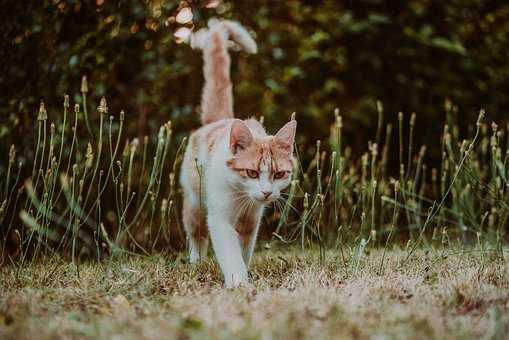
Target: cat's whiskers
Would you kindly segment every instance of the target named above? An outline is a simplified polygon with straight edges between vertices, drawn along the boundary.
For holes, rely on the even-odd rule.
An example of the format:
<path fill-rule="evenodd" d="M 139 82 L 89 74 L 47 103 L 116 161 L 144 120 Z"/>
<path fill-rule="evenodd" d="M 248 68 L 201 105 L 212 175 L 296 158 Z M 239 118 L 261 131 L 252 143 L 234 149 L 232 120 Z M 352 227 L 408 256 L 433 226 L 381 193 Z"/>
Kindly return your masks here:
<path fill-rule="evenodd" d="M 281 203 L 278 198 L 278 200 L 273 201 L 273 205 L 274 209 L 275 210 L 280 213 L 282 213 L 282 210 Z"/>
<path fill-rule="evenodd" d="M 281 192 L 280 195 L 283 196 L 289 197 L 302 198 L 304 197 L 304 195 L 300 195 L 294 194 L 293 195 L 289 193 L 285 192 Z"/>
<path fill-rule="evenodd" d="M 216 208 L 217 211 L 222 213 L 226 213 L 233 210 L 235 206 L 235 210 L 239 208 L 237 207 L 242 205 L 244 201 L 249 199 L 247 195 L 243 195 L 245 196 L 239 196 L 234 198 L 227 204 L 221 209 Z"/>
<path fill-rule="evenodd" d="M 240 207 L 239 207 L 234 219 L 233 218 L 234 224 L 235 225 L 237 225 L 238 222 L 245 212 L 249 212 L 251 206 L 253 202 L 248 198 L 246 198 L 246 199 L 242 201 Z"/>
<path fill-rule="evenodd" d="M 192 35 L 191 47 L 203 50 L 205 84 L 202 92 L 201 113 L 202 127 L 192 133 L 183 158 L 180 182 L 184 190 L 184 207 L 192 207 L 183 211 L 184 227 L 189 238 L 196 243 L 201 241 L 194 237 L 196 228 L 200 227 L 196 221 L 196 202 L 205 202 L 207 211 L 207 223 L 215 253 L 225 279 L 226 286 L 233 287 L 248 280 L 247 268 L 256 236 L 250 238 L 247 257 L 239 247 L 237 236 L 225 227 L 234 228 L 243 235 L 255 233 L 265 205 L 270 205 L 269 201 L 261 203 L 254 195 L 280 191 L 286 182 L 272 181 L 266 172 L 275 169 L 284 174 L 291 171 L 293 167 L 293 157 L 296 122 L 293 118 L 273 135 L 268 135 L 261 122 L 254 119 L 240 120 L 234 118 L 232 91 L 224 91 L 231 86 L 230 71 L 230 58 L 228 50 L 228 41 L 232 40 L 238 43 L 251 53 L 256 52 L 256 44 L 247 31 L 241 26 L 224 19 Z M 195 262 L 199 259 L 194 248 L 190 250 L 190 261 Z M 196 170 L 196 159 L 207 170 L 200 174 Z M 281 210 L 281 202 L 275 201 L 276 209 Z M 202 175 L 206 191 L 202 192 Z M 244 237 L 242 247 L 246 246 Z"/>
<path fill-rule="evenodd" d="M 281 204 L 282 202 L 283 208 L 286 204 L 287 205 L 295 212 L 299 214 L 301 213 L 301 211 L 297 209 L 294 205 L 289 202 L 288 199 L 282 198 L 284 197 L 280 197 L 276 200 L 280 201 Z"/>

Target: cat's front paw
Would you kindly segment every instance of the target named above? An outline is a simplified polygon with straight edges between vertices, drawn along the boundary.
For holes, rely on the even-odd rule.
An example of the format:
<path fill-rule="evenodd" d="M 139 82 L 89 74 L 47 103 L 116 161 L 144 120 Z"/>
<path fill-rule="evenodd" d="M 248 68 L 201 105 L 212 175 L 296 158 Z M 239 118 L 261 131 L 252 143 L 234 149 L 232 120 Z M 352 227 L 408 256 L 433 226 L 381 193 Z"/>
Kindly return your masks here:
<path fill-rule="evenodd" d="M 232 288 L 245 287 L 249 286 L 249 281 L 247 273 L 234 273 L 236 274 L 232 274 L 225 277 L 225 284 L 226 288 Z"/>

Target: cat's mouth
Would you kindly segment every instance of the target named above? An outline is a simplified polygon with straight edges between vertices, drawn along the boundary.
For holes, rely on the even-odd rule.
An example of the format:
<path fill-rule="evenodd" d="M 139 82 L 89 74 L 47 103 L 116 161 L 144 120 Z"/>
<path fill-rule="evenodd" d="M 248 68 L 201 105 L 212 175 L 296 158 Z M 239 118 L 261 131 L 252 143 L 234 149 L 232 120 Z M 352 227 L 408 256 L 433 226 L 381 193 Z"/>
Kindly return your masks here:
<path fill-rule="evenodd" d="M 267 197 L 269 198 L 261 197 L 254 197 L 255 201 L 260 202 L 258 203 L 266 204 L 270 203 L 274 201 L 274 197 Z"/>

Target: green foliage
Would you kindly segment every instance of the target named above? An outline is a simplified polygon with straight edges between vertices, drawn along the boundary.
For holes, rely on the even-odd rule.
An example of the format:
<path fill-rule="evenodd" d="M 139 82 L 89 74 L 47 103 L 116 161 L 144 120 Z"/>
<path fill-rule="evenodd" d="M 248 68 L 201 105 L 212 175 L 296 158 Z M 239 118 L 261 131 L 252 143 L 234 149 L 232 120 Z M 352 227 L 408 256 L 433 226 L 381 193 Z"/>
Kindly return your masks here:
<path fill-rule="evenodd" d="M 508 222 L 508 126 L 489 126 L 491 119 L 502 118 L 509 97 L 504 90 L 509 78 L 509 67 L 503 62 L 507 53 L 509 5 L 475 1 L 361 1 L 350 2 L 324 1 L 317 5 L 306 1 L 225 2 L 215 9 L 206 8 L 202 2 L 192 2 L 195 29 L 205 25 L 209 16 L 235 18 L 253 30 L 260 47 L 259 55 L 234 57 L 233 74 L 238 117 L 263 116 L 270 132 L 297 111 L 300 165 L 286 201 L 268 219 L 265 240 L 328 247 L 354 242 L 359 259 L 369 246 L 387 246 L 397 241 L 410 241 L 409 254 L 419 245 L 433 246 L 458 241 L 502 245 Z M 126 251 L 149 252 L 171 245 L 181 246 L 179 190 L 175 182 L 185 135 L 198 126 L 197 106 L 202 85 L 201 56 L 173 39 L 177 1 L 97 3 L 68 0 L 53 2 L 7 2 L 0 16 L 0 30 L 4 35 L 0 52 L 5 70 L 0 76 L 0 162 L 0 218 L 3 253 L 22 260 L 44 252 L 62 251 L 73 259 L 85 256 L 97 258 Z M 474 125 L 480 105 L 487 107 L 488 119 Z M 49 105 L 36 111 L 42 97 Z M 104 95 L 108 97 L 110 110 L 100 98 Z M 59 103 L 67 89 L 63 111 Z M 29 16 L 12 15 L 29 10 Z M 5 251 L 12 244 L 17 251 Z"/>
<path fill-rule="evenodd" d="M 446 96 L 459 105 L 463 116 L 473 120 L 482 105 L 496 121 L 504 115 L 508 103 L 509 68 L 505 62 L 509 48 L 509 5 L 482 0 L 432 1 L 428 0 L 394 1 L 371 0 L 351 1 L 262 1 L 225 2 L 215 9 L 204 8 L 204 1 L 192 2 L 195 27 L 205 26 L 207 18 L 217 16 L 239 20 L 256 33 L 261 52 L 256 56 L 241 55 L 234 63 L 236 107 L 240 115 L 265 115 L 271 128 L 275 128 L 296 110 L 302 125 L 309 126 L 313 134 L 301 134 L 303 139 L 312 144 L 316 138 L 324 138 L 328 133 L 320 127 L 331 122 L 334 108 L 340 107 L 346 119 L 345 133 L 362 149 L 376 127 L 375 99 L 383 101 L 388 115 L 400 112 L 417 112 L 422 128 L 415 134 L 419 142 L 437 137 L 444 112 L 440 108 Z M 2 145 L 10 145 L 22 131 L 29 131 L 36 107 L 42 98 L 54 108 L 66 90 L 77 94 L 80 77 L 85 74 L 93 86 L 90 90 L 93 103 L 106 94 L 114 107 L 125 109 L 127 116 L 136 116 L 126 128 L 140 135 L 153 134 L 162 122 L 171 119 L 179 136 L 197 126 L 196 108 L 202 82 L 200 55 L 187 46 L 174 44 L 173 33 L 177 26 L 172 19 L 178 7 L 177 0 L 140 2 L 81 1 L 77 0 L 19 2 L 12 0 L 4 3 L 0 23 L 0 31 L 4 33 L 0 55 L 4 69 L 0 76 L 0 116 L 4 124 L 0 132 Z M 441 156 L 434 148 L 431 152 L 437 162 Z M 98 120 L 100 115 L 91 111 L 91 121 Z"/>
<path fill-rule="evenodd" d="M 480 112 L 472 139 L 462 140 L 457 125 L 443 125 L 442 158 L 439 168 L 432 168 L 430 177 L 425 161 L 426 146 L 416 150 L 413 137 L 418 125 L 413 114 L 408 125 L 403 124 L 403 114 L 399 115 L 398 129 L 400 157 L 400 178 L 393 178 L 387 173 L 392 136 L 392 123 L 387 124 L 385 136 L 381 132 L 384 110 L 380 101 L 377 105 L 380 125 L 375 141 L 358 160 L 343 139 L 343 119 L 336 110 L 335 122 L 329 129 L 328 143 L 317 141 L 311 161 L 299 156 L 289 189 L 267 214 L 262 237 L 268 247 L 279 244 L 298 244 L 301 248 L 318 247 L 322 255 L 328 247 L 343 249 L 346 244 L 355 245 L 354 256 L 358 264 L 368 248 L 391 246 L 400 242 L 407 242 L 408 260 L 418 246 L 433 247 L 476 242 L 481 248 L 485 245 L 500 251 L 504 242 L 509 218 L 509 130 L 503 130 L 493 123 L 490 128 L 484 121 L 484 111 Z M 36 122 L 37 138 L 33 161 L 28 164 L 17 162 L 16 145 L 11 145 L 6 175 L 0 182 L 0 218 L 3 259 L 18 259 L 22 262 L 41 254 L 64 253 L 75 263 L 82 258 L 102 258 L 132 252 L 148 254 L 160 249 L 180 249 L 185 244 L 181 224 L 181 194 L 176 179 L 187 140 L 175 141 L 171 120 L 161 126 L 155 140 L 147 137 L 141 141 L 126 134 L 125 129 L 129 124 L 123 110 L 116 119 L 103 98 L 96 111 L 100 114 L 99 125 L 87 125 L 89 108 L 76 105 L 71 115 L 69 98 L 65 96 L 61 124 L 57 125 L 49 119 L 45 106 L 41 104 Z M 87 103 L 88 83 L 83 79 L 81 101 Z M 297 156 L 310 151 L 305 144 L 298 143 Z M 409 138 L 402 136 L 408 127 Z M 29 178 L 22 184 L 24 173 Z M 455 109 L 447 102 L 447 110 Z"/>

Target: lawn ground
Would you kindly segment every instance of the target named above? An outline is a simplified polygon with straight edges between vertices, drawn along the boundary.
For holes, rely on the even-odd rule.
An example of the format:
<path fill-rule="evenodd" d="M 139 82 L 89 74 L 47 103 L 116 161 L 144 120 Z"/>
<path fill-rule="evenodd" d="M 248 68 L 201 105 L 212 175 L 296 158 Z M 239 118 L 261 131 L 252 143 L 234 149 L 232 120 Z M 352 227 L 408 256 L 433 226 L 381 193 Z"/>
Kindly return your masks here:
<path fill-rule="evenodd" d="M 81 264 L 78 269 L 60 258 L 48 259 L 19 268 L 11 266 L 0 269 L 0 339 L 104 338 L 147 339 L 163 338 L 168 339 L 236 338 L 247 339 L 355 338 L 398 339 L 462 339 L 475 338 L 492 339 L 507 338 L 509 333 L 509 269 L 507 256 L 471 249 L 460 251 L 450 250 L 418 251 L 405 263 L 406 252 L 395 250 L 388 252 L 381 272 L 382 251 L 372 251 L 360 257 L 329 251 L 321 262 L 318 252 L 284 251 L 261 251 L 256 254 L 252 268 L 252 286 L 231 290 L 224 289 L 218 268 L 211 257 L 196 267 L 189 265 L 177 255 L 159 255 L 151 257 L 128 257 L 109 262 Z"/>

